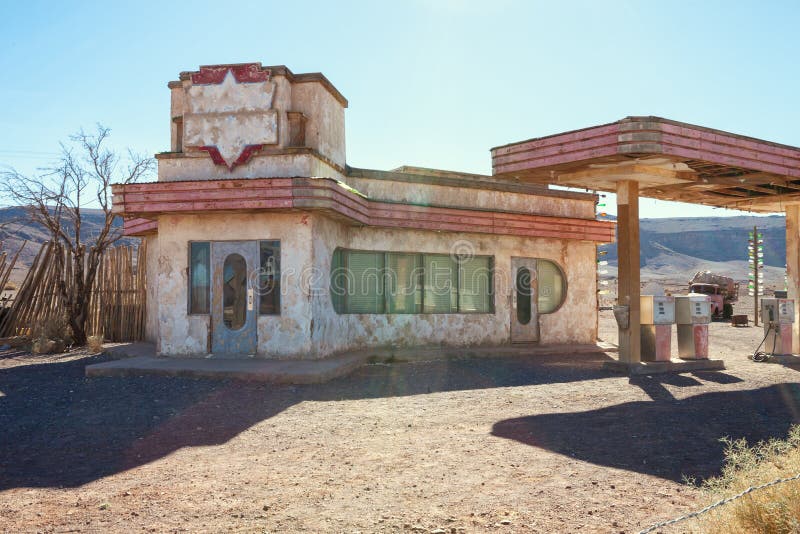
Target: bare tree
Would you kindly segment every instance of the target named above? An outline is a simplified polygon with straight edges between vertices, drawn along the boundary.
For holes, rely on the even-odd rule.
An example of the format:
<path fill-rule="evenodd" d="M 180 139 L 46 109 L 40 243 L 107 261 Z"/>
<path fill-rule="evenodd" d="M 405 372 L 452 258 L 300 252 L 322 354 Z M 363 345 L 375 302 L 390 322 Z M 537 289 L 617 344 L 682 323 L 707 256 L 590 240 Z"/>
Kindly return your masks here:
<path fill-rule="evenodd" d="M 79 345 L 85 344 L 90 295 L 95 283 L 98 268 L 104 252 L 122 237 L 121 226 L 114 224 L 116 217 L 111 208 L 111 183 L 125 184 L 135 182 L 152 172 L 155 160 L 128 151 L 125 159 L 107 147 L 110 130 L 98 124 L 95 133 L 88 134 L 81 130 L 70 138 L 70 143 L 61 143 L 61 155 L 57 164 L 33 176 L 24 175 L 14 170 L 3 172 L 3 192 L 13 203 L 24 207 L 31 221 L 46 229 L 54 242 L 59 243 L 68 251 L 72 264 L 62 269 L 65 275 L 59 283 L 60 293 L 75 343 Z M 87 208 L 99 208 L 104 215 L 103 225 L 96 235 L 87 235 L 81 224 Z"/>

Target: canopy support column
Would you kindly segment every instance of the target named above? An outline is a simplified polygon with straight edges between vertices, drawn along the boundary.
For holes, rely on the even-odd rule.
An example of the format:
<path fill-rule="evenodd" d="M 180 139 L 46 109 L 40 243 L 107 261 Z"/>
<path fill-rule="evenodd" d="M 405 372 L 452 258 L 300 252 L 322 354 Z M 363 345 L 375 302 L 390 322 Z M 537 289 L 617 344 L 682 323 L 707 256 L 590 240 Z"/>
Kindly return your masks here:
<path fill-rule="evenodd" d="M 631 180 L 617 181 L 617 214 L 618 280 L 618 305 L 629 305 L 629 323 L 626 329 L 619 328 L 619 361 L 628 364 L 637 364 L 641 361 L 640 296 L 640 250 L 639 227 L 639 183 Z"/>
<path fill-rule="evenodd" d="M 796 318 L 800 317 L 800 205 L 793 204 L 785 207 L 786 215 L 786 245 L 787 295 L 789 299 L 794 299 L 795 313 Z M 796 319 L 792 326 L 792 353 L 796 354 L 800 353 L 800 321 Z"/>

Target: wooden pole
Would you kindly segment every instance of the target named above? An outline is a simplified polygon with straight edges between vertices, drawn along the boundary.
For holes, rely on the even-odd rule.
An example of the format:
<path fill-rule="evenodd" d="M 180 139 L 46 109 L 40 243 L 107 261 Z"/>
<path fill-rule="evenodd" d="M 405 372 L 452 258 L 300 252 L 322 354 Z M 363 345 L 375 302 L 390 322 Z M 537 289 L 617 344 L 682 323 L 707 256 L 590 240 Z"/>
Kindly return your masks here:
<path fill-rule="evenodd" d="M 754 325 L 758 327 L 759 319 L 759 283 L 758 279 L 759 273 L 758 240 L 758 235 L 757 226 L 754 226 L 752 244 L 753 257 L 754 289 Z"/>
<path fill-rule="evenodd" d="M 617 223 L 618 271 L 618 305 L 629 305 L 629 324 L 627 329 L 619 328 L 619 361 L 630 364 L 638 364 L 641 360 L 640 293 L 640 251 L 639 228 L 639 191 L 638 182 L 626 180 L 617 182 Z"/>
<path fill-rule="evenodd" d="M 792 326 L 792 353 L 796 354 L 800 353 L 800 205 L 786 205 L 786 260 L 787 282 L 787 297 L 794 300 L 795 316 L 795 320 Z"/>

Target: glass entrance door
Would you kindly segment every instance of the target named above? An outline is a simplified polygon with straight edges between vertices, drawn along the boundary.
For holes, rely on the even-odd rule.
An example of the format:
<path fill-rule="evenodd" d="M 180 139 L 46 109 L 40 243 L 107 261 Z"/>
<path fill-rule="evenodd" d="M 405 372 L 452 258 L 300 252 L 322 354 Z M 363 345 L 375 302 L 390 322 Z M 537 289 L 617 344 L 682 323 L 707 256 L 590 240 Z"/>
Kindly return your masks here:
<path fill-rule="evenodd" d="M 536 259 L 526 258 L 511 258 L 512 264 L 512 283 L 511 330 L 511 341 L 515 343 L 538 342 L 539 338 L 539 329 L 537 303 L 538 299 L 537 264 Z"/>
<path fill-rule="evenodd" d="M 253 280 L 250 275 L 257 272 L 258 260 L 258 243 L 253 241 L 212 242 L 212 268 L 213 272 L 211 293 L 212 303 L 211 310 L 212 352 L 216 355 L 254 355 L 257 348 L 257 313 Z"/>

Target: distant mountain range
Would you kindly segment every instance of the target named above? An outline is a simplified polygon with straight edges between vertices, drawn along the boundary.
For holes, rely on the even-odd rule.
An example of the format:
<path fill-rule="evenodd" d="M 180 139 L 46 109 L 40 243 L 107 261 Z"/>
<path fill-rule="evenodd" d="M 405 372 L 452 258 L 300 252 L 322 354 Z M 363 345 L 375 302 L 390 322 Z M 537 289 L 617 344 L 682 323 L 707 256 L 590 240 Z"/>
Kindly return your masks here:
<path fill-rule="evenodd" d="M 763 236 L 765 276 L 768 284 L 782 285 L 786 261 L 785 252 L 786 240 L 784 215 L 764 217 L 748 216 L 647 219 L 640 220 L 640 260 L 643 280 L 654 279 L 665 279 L 683 282 L 687 280 L 698 270 L 710 270 L 741 280 L 748 279 L 748 235 L 755 225 Z M 600 246 L 608 254 L 603 258 L 609 261 L 608 276 L 616 276 L 617 256 L 616 244 Z"/>
<path fill-rule="evenodd" d="M 0 240 L 9 256 L 13 256 L 22 244 L 27 241 L 14 270 L 11 280 L 17 283 L 21 282 L 40 248 L 41 244 L 49 240 L 49 233 L 43 228 L 28 221 L 25 209 L 18 207 L 0 208 Z M 90 242 L 93 236 L 98 235 L 104 223 L 104 215 L 101 209 L 83 209 L 82 214 L 82 235 L 84 240 Z M 121 219 L 117 218 L 116 224 L 121 226 Z M 132 243 L 132 239 L 125 239 L 124 243 Z"/>
<path fill-rule="evenodd" d="M 741 280 L 747 279 L 747 246 L 748 234 L 756 225 L 764 236 L 765 275 L 768 283 L 782 286 L 785 267 L 785 219 L 782 215 L 765 217 L 748 216 L 683 218 L 641 219 L 640 225 L 642 280 L 656 279 L 669 280 L 684 283 L 698 270 L 711 270 Z M 21 280 L 39 248 L 40 244 L 48 239 L 48 234 L 42 229 L 25 221 L 25 213 L 20 207 L 0 208 L 0 226 L 7 222 L 7 226 L 0 230 L 0 240 L 5 242 L 6 249 L 13 254 L 25 239 L 29 241 L 13 277 L 17 281 Z M 85 236 L 97 235 L 104 221 L 101 210 L 84 210 L 84 223 Z M 608 254 L 602 258 L 609 260 L 608 277 L 616 277 L 617 255 L 616 244 L 600 246 Z"/>

